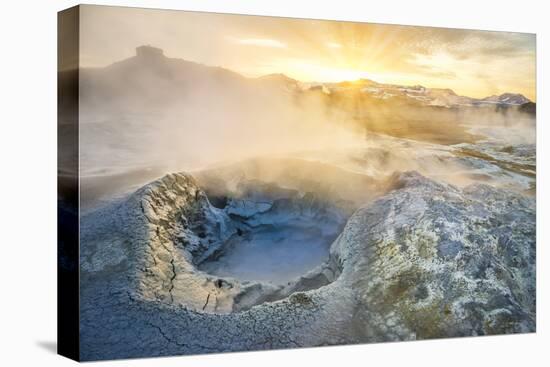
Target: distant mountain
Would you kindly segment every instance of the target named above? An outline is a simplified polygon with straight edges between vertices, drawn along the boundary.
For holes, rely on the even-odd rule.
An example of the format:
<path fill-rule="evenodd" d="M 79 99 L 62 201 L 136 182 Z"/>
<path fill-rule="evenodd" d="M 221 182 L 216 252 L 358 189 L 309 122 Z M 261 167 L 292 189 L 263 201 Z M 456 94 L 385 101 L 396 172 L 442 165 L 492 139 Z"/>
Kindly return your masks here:
<path fill-rule="evenodd" d="M 428 88 L 421 85 L 408 86 L 381 83 L 368 79 L 331 83 L 301 82 L 284 74 L 271 74 L 256 78 L 248 78 L 230 70 L 201 64 L 180 59 L 166 57 L 161 50 L 147 45 L 136 48 L 136 55 L 103 68 L 85 68 L 80 71 L 80 82 L 82 105 L 93 110 L 99 110 L 110 107 L 135 110 L 139 112 L 157 109 L 161 110 L 169 106 L 186 104 L 193 101 L 195 105 L 205 102 L 218 104 L 222 103 L 230 110 L 243 108 L 243 101 L 261 106 L 266 100 L 292 98 L 297 104 L 296 99 L 313 95 L 329 100 L 344 100 L 349 93 L 360 97 L 365 106 L 380 100 L 399 105 L 453 108 L 458 107 L 518 107 L 534 103 L 521 94 L 506 93 L 479 99 L 457 95 L 452 89 Z M 519 109 L 529 113 L 534 113 L 534 106 Z"/>
<path fill-rule="evenodd" d="M 300 82 L 283 74 L 272 74 L 257 78 L 248 78 L 230 70 L 220 67 L 210 66 L 181 59 L 166 57 L 161 50 L 147 46 L 137 47 L 136 56 L 99 68 L 81 68 L 80 73 L 81 105 L 93 113 L 106 109 L 129 110 L 138 114 L 172 107 L 212 105 L 221 106 L 229 113 L 233 109 L 244 108 L 247 103 L 260 105 L 271 98 L 283 99 L 292 97 L 293 94 L 302 92 L 304 88 Z"/>
<path fill-rule="evenodd" d="M 421 85 L 409 86 L 379 83 L 369 79 L 361 79 L 356 81 L 347 81 L 335 83 L 311 83 L 309 88 L 319 88 L 319 86 L 324 86 L 331 92 L 347 92 L 360 91 L 373 97 L 384 100 L 395 98 L 406 98 L 423 105 L 445 107 L 474 106 L 492 105 L 513 106 L 518 106 L 532 102 L 524 96 L 520 94 L 507 93 L 497 96 L 492 96 L 480 99 L 464 96 L 457 95 L 452 89 L 432 88 L 427 88 Z"/>
<path fill-rule="evenodd" d="M 282 73 L 273 73 L 275 74 L 270 74 L 257 78 L 258 81 L 265 83 L 291 91 L 298 91 L 304 89 L 303 85 L 298 81 Z"/>
<path fill-rule="evenodd" d="M 80 72 L 81 97 L 83 101 L 83 106 L 98 109 L 113 107 L 120 109 L 138 109 L 147 108 L 151 109 L 162 108 L 201 95 L 211 94 L 215 91 L 233 90 L 233 94 L 226 97 L 230 97 L 251 88 L 252 84 L 249 79 L 229 70 L 219 67 L 208 66 L 180 59 L 169 58 L 160 53 L 148 53 L 146 49 L 129 58 L 101 68 L 83 68 Z"/>
<path fill-rule="evenodd" d="M 285 143 L 274 142 L 289 137 L 287 132 L 296 124 L 304 121 L 303 115 L 312 119 L 322 113 L 316 100 L 320 97 L 315 93 L 300 90 L 300 83 L 283 75 L 273 75 L 262 78 L 248 78 L 229 70 L 165 56 L 161 50 L 146 46 L 137 49 L 134 56 L 104 67 L 80 69 L 79 121 L 82 171 L 89 175 L 97 174 L 96 167 L 103 167 L 110 174 L 147 167 L 177 167 L 183 162 L 195 164 L 204 164 L 222 156 L 222 150 L 238 149 L 239 153 L 253 150 L 258 141 L 249 141 L 251 136 L 268 136 L 273 139 L 275 150 Z M 70 78 L 60 75 L 60 83 L 69 82 Z"/>
<path fill-rule="evenodd" d="M 500 96 L 477 99 L 458 95 L 451 89 L 429 88 L 419 85 L 407 86 L 379 83 L 369 79 L 331 83 L 302 82 L 283 74 L 272 74 L 257 78 L 248 78 L 225 68 L 205 65 L 180 59 L 166 57 L 161 50 L 146 46 L 138 48 L 134 56 L 101 68 L 80 68 L 79 100 L 60 101 L 60 110 L 68 110 L 78 103 L 80 120 L 80 146 L 83 151 L 81 165 L 89 174 L 97 174 L 93 167 L 107 167 L 110 173 L 147 166 L 162 167 L 181 164 L 178 160 L 197 155 L 196 162 L 206 162 L 220 154 L 218 149 L 241 145 L 250 151 L 258 143 L 249 138 L 259 133 L 270 137 L 266 142 L 277 141 L 274 152 L 288 139 L 288 133 L 299 128 L 313 136 L 329 124 L 366 128 L 372 131 L 402 137 L 418 136 L 433 141 L 452 143 L 465 141 L 470 137 L 457 130 L 466 109 L 492 108 L 497 112 L 518 111 L 534 115 L 537 106 L 521 95 L 508 93 Z M 59 73 L 59 84 L 70 86 L 76 79 L 76 71 Z M 209 141 L 209 150 L 197 149 L 196 144 Z"/>
<path fill-rule="evenodd" d="M 521 94 L 506 93 L 499 95 L 495 95 L 488 97 L 482 99 L 483 102 L 490 103 L 508 104 L 513 105 L 520 105 L 531 102 L 531 101 Z"/>

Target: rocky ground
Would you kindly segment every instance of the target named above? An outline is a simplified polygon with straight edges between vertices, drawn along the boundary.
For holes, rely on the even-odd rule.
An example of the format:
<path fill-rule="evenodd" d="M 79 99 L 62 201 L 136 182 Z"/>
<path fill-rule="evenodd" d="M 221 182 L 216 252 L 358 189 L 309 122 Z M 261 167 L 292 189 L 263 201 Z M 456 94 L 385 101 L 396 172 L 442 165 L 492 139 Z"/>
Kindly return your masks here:
<path fill-rule="evenodd" d="M 87 214 L 81 222 L 81 358 L 87 360 L 282 348 L 459 336 L 527 332 L 535 331 L 535 203 L 533 198 L 478 184 L 461 189 L 427 179 L 414 171 L 394 175 L 379 198 L 357 208 L 345 201 L 290 190 L 290 194 L 270 186 L 246 196 L 226 198 L 225 206 L 215 207 L 190 174 L 172 174 L 145 186 L 128 197 Z M 218 276 L 201 270 L 204 263 L 218 259 L 227 249 L 227 240 L 251 230 L 255 220 L 264 220 L 275 212 L 280 218 L 282 202 L 294 211 L 323 223 L 346 224 L 330 247 L 326 260 L 288 283 L 280 284 Z"/>

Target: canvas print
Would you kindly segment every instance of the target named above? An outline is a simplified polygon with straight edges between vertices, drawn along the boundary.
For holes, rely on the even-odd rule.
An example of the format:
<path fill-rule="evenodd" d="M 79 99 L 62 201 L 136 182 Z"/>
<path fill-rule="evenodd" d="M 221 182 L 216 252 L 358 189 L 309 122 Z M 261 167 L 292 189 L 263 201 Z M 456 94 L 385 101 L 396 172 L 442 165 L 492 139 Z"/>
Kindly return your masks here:
<path fill-rule="evenodd" d="M 535 34 L 518 33 L 85 5 L 63 11 L 59 16 L 59 347 L 61 353 L 80 360 L 92 360 L 262 350 L 536 332 L 536 323 L 536 115 Z"/>

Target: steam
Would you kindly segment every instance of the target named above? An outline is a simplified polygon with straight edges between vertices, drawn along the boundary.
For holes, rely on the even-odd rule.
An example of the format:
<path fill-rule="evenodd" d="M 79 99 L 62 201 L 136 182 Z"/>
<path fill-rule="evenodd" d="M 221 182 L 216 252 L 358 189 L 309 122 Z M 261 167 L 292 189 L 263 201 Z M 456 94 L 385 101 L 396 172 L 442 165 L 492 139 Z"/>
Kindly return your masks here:
<path fill-rule="evenodd" d="M 213 89 L 194 96 L 183 108 L 177 106 L 167 111 L 162 123 L 164 128 L 156 138 L 158 145 L 167 144 L 175 149 L 166 154 L 178 160 L 174 164 L 181 169 L 196 169 L 223 162 L 231 162 L 259 156 L 285 155 L 301 151 L 331 149 L 348 146 L 361 140 L 359 129 L 352 128 L 351 124 L 341 123 L 343 118 L 327 110 L 322 99 L 312 96 L 296 101 L 294 95 L 276 90 L 271 92 L 262 90 L 260 95 L 251 95 L 244 93 Z"/>
<path fill-rule="evenodd" d="M 159 66 L 171 79 L 171 83 L 164 83 L 163 75 L 154 79 L 146 72 L 132 74 L 131 86 L 121 89 L 121 82 L 95 83 L 100 76 L 94 73 L 90 74 L 91 83 L 85 83 L 82 92 L 84 102 L 81 110 L 83 166 L 83 172 L 96 173 L 99 166 L 123 170 L 131 167 L 148 166 L 160 167 L 169 171 L 194 170 L 225 162 L 231 162 L 253 157 L 290 154 L 299 151 L 335 149 L 359 143 L 364 135 L 360 126 L 352 124 L 348 114 L 329 107 L 323 94 L 310 93 L 304 94 L 288 85 L 285 79 L 277 79 L 272 82 L 244 78 L 225 70 L 203 67 L 189 71 L 187 65 L 183 65 L 182 79 L 172 78 L 171 69 L 162 65 L 151 68 L 155 72 Z M 120 79 L 120 72 L 112 72 L 115 78 Z"/>
<path fill-rule="evenodd" d="M 233 72 L 160 56 L 153 58 L 132 58 L 102 69 L 86 69 L 81 72 L 81 103 L 80 116 L 81 174 L 85 177 L 105 177 L 106 191 L 112 190 L 113 175 L 124 175 L 123 185 L 143 183 L 168 172 L 205 170 L 251 159 L 279 157 L 299 158 L 328 165 L 381 182 L 395 172 L 414 170 L 429 177 L 459 185 L 480 181 L 497 185 L 519 184 L 524 189 L 533 183 L 523 178 L 521 170 L 530 163 L 514 156 L 508 147 L 526 144 L 535 145 L 535 117 L 514 108 L 503 109 L 498 107 L 458 108 L 424 107 L 401 101 L 375 99 L 360 91 L 328 95 L 319 90 L 304 91 L 300 85 L 282 75 L 256 79 L 245 78 Z M 272 161 L 264 160 L 263 167 L 254 177 L 281 180 L 303 170 L 311 177 L 322 171 L 324 181 L 333 184 L 332 189 L 345 191 L 350 180 L 354 182 L 353 192 L 348 195 L 353 201 L 373 197 L 360 191 L 376 190 L 371 180 L 366 184 L 355 176 L 339 181 L 336 176 L 348 177 L 337 170 L 314 168 L 292 163 L 293 170 L 276 168 Z M 514 174 L 498 172 L 499 163 L 493 160 L 510 159 L 519 167 Z M 464 155 L 465 146 L 489 157 L 489 161 Z"/>

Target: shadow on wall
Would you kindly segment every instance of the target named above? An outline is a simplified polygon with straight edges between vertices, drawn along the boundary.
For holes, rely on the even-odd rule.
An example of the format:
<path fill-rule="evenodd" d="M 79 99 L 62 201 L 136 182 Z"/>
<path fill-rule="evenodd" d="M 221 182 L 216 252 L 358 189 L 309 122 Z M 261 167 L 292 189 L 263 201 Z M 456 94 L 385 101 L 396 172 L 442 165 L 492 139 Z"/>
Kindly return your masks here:
<path fill-rule="evenodd" d="M 52 353 L 57 354 L 57 342 L 55 341 L 36 341 L 36 345 L 37 345 L 46 351 Z"/>

